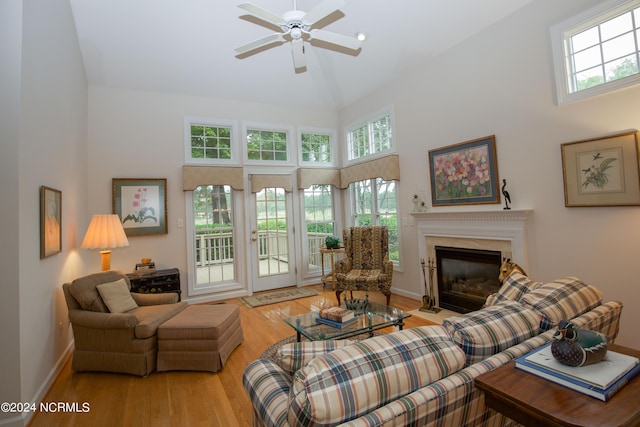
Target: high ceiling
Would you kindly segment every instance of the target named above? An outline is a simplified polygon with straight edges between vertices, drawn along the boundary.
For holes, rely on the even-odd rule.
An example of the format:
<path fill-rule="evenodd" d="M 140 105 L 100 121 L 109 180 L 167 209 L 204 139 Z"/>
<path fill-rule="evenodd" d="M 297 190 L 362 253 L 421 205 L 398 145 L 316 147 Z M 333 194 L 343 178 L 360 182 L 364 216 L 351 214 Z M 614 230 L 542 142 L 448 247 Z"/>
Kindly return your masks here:
<path fill-rule="evenodd" d="M 305 43 L 306 71 L 295 73 L 289 42 L 239 59 L 234 48 L 272 33 L 274 28 L 254 18 L 237 6 L 245 0 L 70 0 L 88 80 L 91 85 L 138 90 L 164 92 L 283 105 L 329 109 L 341 109 L 391 80 L 402 70 L 430 59 L 532 1 L 525 0 L 346 0 L 346 5 L 322 23 L 324 30 L 351 36 L 360 31 L 367 35 L 360 52 L 355 56 Z M 249 0 L 254 4 L 280 15 L 293 9 L 293 0 Z M 323 0 L 297 0 L 297 9 L 308 12 Z"/>

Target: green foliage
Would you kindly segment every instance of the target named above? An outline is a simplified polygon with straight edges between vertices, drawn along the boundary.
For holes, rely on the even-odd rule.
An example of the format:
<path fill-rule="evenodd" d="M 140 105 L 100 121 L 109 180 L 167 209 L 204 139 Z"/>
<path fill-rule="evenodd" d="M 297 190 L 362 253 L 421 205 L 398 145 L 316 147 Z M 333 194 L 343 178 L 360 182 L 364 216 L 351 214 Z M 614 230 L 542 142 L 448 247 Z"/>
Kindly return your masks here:
<path fill-rule="evenodd" d="M 618 159 L 612 158 L 605 159 L 597 166 L 594 165 L 587 169 L 583 171 L 584 179 L 582 183 L 582 187 L 587 188 L 590 184 L 599 189 L 603 189 L 609 181 L 609 175 L 605 172 L 612 167 L 611 163 L 612 163 Z"/>
<path fill-rule="evenodd" d="M 340 241 L 341 240 L 336 237 L 332 236 L 328 236 L 325 240 L 326 247 L 329 249 L 338 249 L 340 246 Z"/>

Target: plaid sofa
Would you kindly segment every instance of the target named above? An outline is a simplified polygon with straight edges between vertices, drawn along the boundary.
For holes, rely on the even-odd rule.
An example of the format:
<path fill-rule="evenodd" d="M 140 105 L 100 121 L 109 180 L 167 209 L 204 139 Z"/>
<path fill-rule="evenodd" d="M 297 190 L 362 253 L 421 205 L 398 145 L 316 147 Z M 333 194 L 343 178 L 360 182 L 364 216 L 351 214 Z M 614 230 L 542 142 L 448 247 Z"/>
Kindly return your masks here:
<path fill-rule="evenodd" d="M 414 328 L 343 345 L 336 342 L 286 344 L 280 349 L 275 360 L 260 359 L 251 363 L 244 372 L 243 383 L 254 407 L 254 426 L 408 426 L 502 426 L 517 425 L 513 421 L 484 406 L 484 395 L 473 387 L 474 378 L 499 367 L 520 356 L 550 341 L 555 330 L 549 328 L 560 317 L 570 318 L 577 327 L 600 331 L 613 341 L 618 334 L 622 303 L 613 301 L 602 304 L 602 295 L 597 289 L 574 278 L 566 278 L 517 294 L 517 300 L 493 297 L 494 304 L 463 317 L 447 319 L 442 326 Z M 502 287 L 521 286 L 529 279 L 515 276 Z"/>

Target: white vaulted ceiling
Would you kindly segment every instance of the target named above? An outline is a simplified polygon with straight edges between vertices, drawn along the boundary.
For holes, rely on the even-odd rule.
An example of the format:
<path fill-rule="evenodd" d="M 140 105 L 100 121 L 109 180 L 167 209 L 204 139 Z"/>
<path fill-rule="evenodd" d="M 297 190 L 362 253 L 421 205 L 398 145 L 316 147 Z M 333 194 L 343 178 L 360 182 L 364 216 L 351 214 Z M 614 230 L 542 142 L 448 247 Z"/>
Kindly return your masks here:
<path fill-rule="evenodd" d="M 298 73 L 294 71 L 291 49 L 288 43 L 255 53 L 242 59 L 236 57 L 235 48 L 274 32 L 269 26 L 259 24 L 237 5 L 246 0 L 70 0 L 88 80 L 90 85 L 139 90 L 176 93 L 263 103 L 318 108 L 340 109 L 392 80 L 403 70 L 417 64 L 426 64 L 432 58 L 529 3 L 531 0 L 349 0 L 340 11 L 345 15 L 328 23 L 323 29 L 350 36 L 361 30 L 368 37 L 357 56 L 305 44 L 306 72 Z M 293 0 L 249 0 L 254 4 L 280 15 L 293 8 Z M 297 9 L 309 11 L 323 0 L 297 0 Z"/>

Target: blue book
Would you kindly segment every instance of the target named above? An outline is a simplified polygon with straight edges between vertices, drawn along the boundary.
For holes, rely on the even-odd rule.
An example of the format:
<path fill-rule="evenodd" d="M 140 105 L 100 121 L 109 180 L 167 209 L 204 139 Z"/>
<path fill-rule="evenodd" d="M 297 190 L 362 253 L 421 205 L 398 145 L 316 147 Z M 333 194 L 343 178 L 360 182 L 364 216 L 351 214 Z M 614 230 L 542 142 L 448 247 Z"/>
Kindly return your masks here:
<path fill-rule="evenodd" d="M 515 366 L 519 369 L 603 401 L 606 401 L 637 375 L 640 371 L 640 364 L 637 358 L 612 351 L 608 351 L 604 360 L 595 364 L 582 367 L 571 367 L 561 364 L 554 359 L 550 351 L 551 342 L 544 346 L 525 355 L 515 359 Z M 595 384 L 605 385 L 605 388 Z"/>
<path fill-rule="evenodd" d="M 344 327 L 357 321 L 357 317 L 355 317 L 351 319 L 344 322 L 339 322 L 320 317 L 317 317 L 316 320 L 317 323 L 325 324 L 340 329 Z"/>

